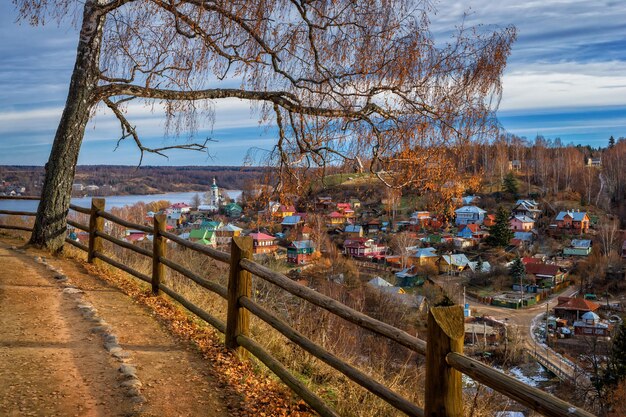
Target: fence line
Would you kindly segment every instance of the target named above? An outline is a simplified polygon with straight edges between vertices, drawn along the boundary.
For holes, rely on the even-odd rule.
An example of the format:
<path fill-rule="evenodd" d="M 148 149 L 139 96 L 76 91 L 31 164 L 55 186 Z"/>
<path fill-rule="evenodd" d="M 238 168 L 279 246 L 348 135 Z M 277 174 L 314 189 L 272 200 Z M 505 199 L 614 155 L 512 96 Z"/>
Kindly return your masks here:
<path fill-rule="evenodd" d="M 568 416 L 593 417 L 591 413 L 567 403 L 536 388 L 527 385 L 476 360 L 463 355 L 463 314 L 460 306 L 431 308 L 428 315 L 428 343 L 392 326 L 352 309 L 337 301 L 300 284 L 251 260 L 251 237 L 235 237 L 232 241 L 230 254 L 187 241 L 174 234 L 164 231 L 164 217 L 155 217 L 153 228 L 127 221 L 104 211 L 104 199 L 94 197 L 91 208 L 70 205 L 71 210 L 90 215 L 89 228 L 71 220 L 67 224 L 89 232 L 89 246 L 65 238 L 68 243 L 87 252 L 88 262 L 103 261 L 152 285 L 155 295 L 161 291 L 226 335 L 226 345 L 244 356 L 249 352 L 263 363 L 317 412 L 324 417 L 337 417 L 336 413 L 254 340 L 249 335 L 250 312 L 261 319 L 302 348 L 399 410 L 410 416 L 449 417 L 463 417 L 461 373 L 547 416 L 554 417 Z M 251 274 L 271 283 L 296 296 L 328 311 L 358 326 L 394 341 L 426 357 L 427 374 L 425 404 L 424 410 L 333 355 L 301 334 L 252 300 L 250 292 Z M 224 323 L 160 282 L 166 266 L 228 300 L 227 322 Z M 209 281 L 167 258 L 165 252 L 166 238 L 186 248 L 202 253 L 218 261 L 231 264 L 228 289 Z M 102 251 L 102 239 L 153 259 L 152 277 L 141 273 L 105 255 Z M 104 218 L 125 227 L 153 234 L 153 250 L 141 248 L 104 233 L 103 226 Z M 2 229 L 32 230 L 28 227 L 0 225 Z M 33 196 L 20 199 L 38 200 Z M 25 217 L 36 213 L 22 212 Z"/>

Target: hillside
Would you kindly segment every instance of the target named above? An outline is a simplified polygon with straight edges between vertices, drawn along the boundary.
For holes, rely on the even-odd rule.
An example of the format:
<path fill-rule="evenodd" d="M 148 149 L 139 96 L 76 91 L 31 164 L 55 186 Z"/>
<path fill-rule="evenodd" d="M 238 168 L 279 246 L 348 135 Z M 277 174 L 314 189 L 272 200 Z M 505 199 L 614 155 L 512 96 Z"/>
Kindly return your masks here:
<path fill-rule="evenodd" d="M 91 166 L 78 166 L 74 182 L 85 185 L 110 186 L 109 191 L 102 194 L 152 194 L 164 192 L 204 191 L 208 189 L 214 177 L 218 178 L 221 187 L 227 189 L 243 189 L 248 182 L 257 180 L 266 172 L 266 168 L 260 167 L 212 166 L 176 166 L 172 167 L 162 166 L 144 166 L 140 167 L 107 165 L 95 165 Z M 26 187 L 26 194 L 35 195 L 39 194 L 41 185 L 43 181 L 44 167 L 40 166 L 0 166 L 0 185 L 5 184 Z"/>

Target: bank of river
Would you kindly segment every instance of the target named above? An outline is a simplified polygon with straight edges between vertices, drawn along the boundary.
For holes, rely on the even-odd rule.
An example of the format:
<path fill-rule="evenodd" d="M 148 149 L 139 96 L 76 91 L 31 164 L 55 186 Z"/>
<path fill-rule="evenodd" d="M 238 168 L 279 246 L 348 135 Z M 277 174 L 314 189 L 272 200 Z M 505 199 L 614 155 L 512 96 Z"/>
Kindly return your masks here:
<path fill-rule="evenodd" d="M 133 195 L 111 196 L 104 197 L 106 201 L 106 209 L 116 208 L 133 205 L 139 202 L 149 203 L 155 201 L 166 200 L 175 203 L 181 202 L 190 204 L 193 198 L 197 194 L 203 196 L 203 192 L 176 192 L 170 193 L 143 195 Z M 38 202 L 29 200 L 0 200 L 0 209 L 4 210 L 25 211 L 36 211 Z M 82 198 L 73 198 L 71 203 L 88 208 L 91 204 L 91 197 L 84 197 Z M 222 192 L 228 195 L 231 199 L 236 200 L 240 198 L 241 194 L 241 190 L 223 190 Z"/>

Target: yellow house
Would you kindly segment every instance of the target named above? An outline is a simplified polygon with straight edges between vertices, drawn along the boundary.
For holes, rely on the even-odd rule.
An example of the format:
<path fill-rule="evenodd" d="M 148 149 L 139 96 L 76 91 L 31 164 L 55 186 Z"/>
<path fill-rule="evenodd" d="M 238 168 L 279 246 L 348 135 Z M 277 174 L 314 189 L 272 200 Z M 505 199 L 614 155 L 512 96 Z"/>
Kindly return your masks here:
<path fill-rule="evenodd" d="M 427 265 L 431 265 L 436 266 L 438 261 L 439 257 L 436 253 L 436 249 L 430 247 L 428 248 L 420 248 L 413 254 L 408 257 L 407 263 L 409 266 L 414 265 L 420 266 Z"/>

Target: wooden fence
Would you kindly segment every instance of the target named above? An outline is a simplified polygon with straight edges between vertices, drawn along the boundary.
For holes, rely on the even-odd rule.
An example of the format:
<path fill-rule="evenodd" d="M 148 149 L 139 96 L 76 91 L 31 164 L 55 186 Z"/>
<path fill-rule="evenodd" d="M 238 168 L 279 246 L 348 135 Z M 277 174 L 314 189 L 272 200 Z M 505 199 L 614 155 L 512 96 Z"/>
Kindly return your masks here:
<path fill-rule="evenodd" d="M 286 276 L 254 262 L 252 258 L 252 239 L 248 237 L 233 237 L 230 254 L 183 239 L 165 230 L 165 215 L 155 215 L 153 227 L 132 223 L 106 212 L 104 198 L 93 198 L 90 209 L 71 204 L 70 209 L 90 216 L 89 226 L 68 219 L 68 225 L 89 232 L 89 245 L 84 245 L 66 237 L 66 242 L 87 252 L 88 262 L 103 261 L 150 284 L 155 295 L 163 292 L 225 335 L 225 344 L 243 357 L 250 353 L 263 363 L 322 417 L 338 417 L 337 413 L 290 372 L 285 367 L 249 335 L 250 313 L 259 318 L 306 351 L 340 372 L 359 385 L 409 416 L 448 417 L 462 417 L 464 405 L 462 398 L 462 374 L 466 374 L 475 380 L 546 416 L 594 416 L 588 412 L 551 395 L 521 382 L 463 354 L 464 322 L 462 306 L 432 307 L 428 315 L 428 343 L 390 325 L 372 318 L 312 289 L 294 282 Z M 360 327 L 374 332 L 426 357 L 425 408 L 421 408 L 378 382 L 309 339 L 253 300 L 251 296 L 251 284 L 252 274 L 281 288 L 289 293 L 326 310 Z M 166 266 L 227 300 L 227 319 L 225 323 L 192 303 L 162 283 Z M 167 258 L 166 239 L 230 265 L 229 279 L 227 288 L 200 276 Z M 103 253 L 103 239 L 152 259 L 152 275 L 148 276 L 121 263 Z M 104 219 L 129 228 L 153 234 L 153 250 L 139 247 L 105 233 L 103 229 Z M 0 210 L 0 215 L 35 216 L 35 212 L 23 212 Z M 4 229 L 31 230 L 27 227 L 0 225 Z M 32 197 L 22 197 L 21 199 L 39 199 Z"/>

